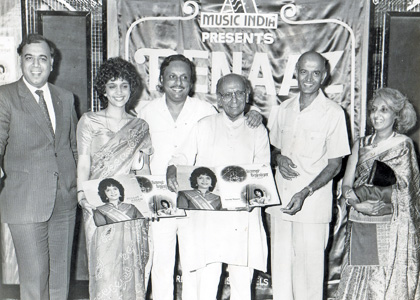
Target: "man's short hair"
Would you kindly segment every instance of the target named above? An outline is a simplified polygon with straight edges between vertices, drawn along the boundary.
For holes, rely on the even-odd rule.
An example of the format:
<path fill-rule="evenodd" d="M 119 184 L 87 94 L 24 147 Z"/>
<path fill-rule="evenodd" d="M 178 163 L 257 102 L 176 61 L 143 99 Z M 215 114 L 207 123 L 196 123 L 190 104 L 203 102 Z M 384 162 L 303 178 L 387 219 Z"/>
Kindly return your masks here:
<path fill-rule="evenodd" d="M 48 46 L 50 50 L 51 59 L 52 58 L 54 58 L 56 53 L 56 48 L 54 44 L 43 36 L 39 34 L 30 34 L 23 38 L 23 39 L 17 49 L 17 53 L 20 55 L 18 56 L 22 55 L 23 49 L 26 45 L 32 44 L 35 43 L 40 43 L 45 42 Z"/>
<path fill-rule="evenodd" d="M 181 54 L 174 54 L 176 55 L 171 55 L 165 58 L 162 63 L 160 67 L 160 72 L 159 79 L 163 78 L 166 69 L 170 64 L 172 62 L 176 61 L 180 61 L 185 63 L 189 66 L 191 75 L 190 81 L 191 79 L 191 84 L 194 85 L 196 78 L 195 66 L 194 65 L 190 60 L 183 55 Z M 162 90 L 159 84 L 158 86 L 158 90 Z"/>
<path fill-rule="evenodd" d="M 251 84 L 250 82 L 245 76 L 234 73 L 232 73 L 224 76 L 219 79 L 216 86 L 216 92 L 219 93 L 222 86 L 226 78 L 233 76 L 234 76 L 242 80 L 243 84 L 244 84 L 246 93 L 249 94 L 251 91 Z"/>

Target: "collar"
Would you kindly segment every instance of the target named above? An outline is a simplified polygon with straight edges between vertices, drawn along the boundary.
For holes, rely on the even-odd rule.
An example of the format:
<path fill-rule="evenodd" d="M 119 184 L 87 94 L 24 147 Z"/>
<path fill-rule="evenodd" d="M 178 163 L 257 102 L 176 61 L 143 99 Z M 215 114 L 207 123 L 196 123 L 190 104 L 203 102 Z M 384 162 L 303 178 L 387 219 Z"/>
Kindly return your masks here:
<path fill-rule="evenodd" d="M 224 122 L 228 127 L 237 128 L 241 126 L 245 122 L 245 118 L 243 114 L 237 119 L 234 121 L 231 120 L 226 114 L 224 110 L 222 110 L 221 114 Z"/>
<path fill-rule="evenodd" d="M 35 87 L 30 84 L 25 78 L 26 77 L 22 77 L 25 84 L 34 96 L 35 95 L 37 94 L 35 93 L 37 90 L 41 90 L 45 93 L 43 94 L 49 93 L 48 83 L 46 83 L 40 88 Z"/>
<path fill-rule="evenodd" d="M 322 111 L 325 107 L 325 100 L 327 99 L 325 95 L 321 89 L 320 89 L 318 94 L 311 104 L 302 111 L 300 111 L 300 104 L 299 100 L 300 98 L 300 94 L 298 94 L 291 99 L 293 99 L 290 104 L 295 112 L 306 112 L 308 111 L 321 109 Z"/>

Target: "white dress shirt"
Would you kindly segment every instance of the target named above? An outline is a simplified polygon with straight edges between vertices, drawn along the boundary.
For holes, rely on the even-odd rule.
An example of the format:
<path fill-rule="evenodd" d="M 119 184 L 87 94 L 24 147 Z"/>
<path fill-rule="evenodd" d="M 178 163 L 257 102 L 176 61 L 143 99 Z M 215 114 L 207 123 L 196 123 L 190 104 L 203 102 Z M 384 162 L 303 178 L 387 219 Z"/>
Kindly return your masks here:
<path fill-rule="evenodd" d="M 217 113 L 216 108 L 211 104 L 201 99 L 187 97 L 183 108 L 176 121 L 173 120 L 166 103 L 165 96 L 152 100 L 143 107 L 139 107 L 139 117 L 145 120 L 148 124 L 154 150 L 150 163 L 151 173 L 154 175 L 165 175 L 168 163 L 174 153 L 185 141 L 190 135 L 193 127 L 201 118 Z"/>
<path fill-rule="evenodd" d="M 39 88 L 32 86 L 23 76 L 23 81 L 30 91 L 38 103 L 39 103 L 39 96 L 35 93 L 38 89 L 43 91 L 44 99 L 46 103 L 49 115 L 52 125 L 54 131 L 55 133 L 56 127 L 56 121 L 55 114 L 50 91 L 48 87 L 48 83 L 46 83 L 43 87 Z"/>
<path fill-rule="evenodd" d="M 299 96 L 285 101 L 280 106 L 272 107 L 269 117 L 267 126 L 270 132 L 270 141 L 272 145 L 281 150 L 281 154 L 290 158 L 297 167 L 293 169 L 300 175 L 292 180 L 284 180 L 277 168 L 276 177 L 277 186 L 283 207 L 289 203 L 293 195 L 301 190 L 315 179 L 328 164 L 328 160 L 345 156 L 350 153 L 348 136 L 346 126 L 344 111 L 338 104 L 326 98 L 321 90 L 318 95 L 308 107 L 301 111 L 299 104 Z M 332 180 L 318 190 L 311 196 L 307 197 L 303 205 L 302 210 L 293 215 L 281 213 L 279 206 L 267 208 L 266 212 L 273 214 L 282 214 L 283 220 L 307 223 L 329 223 L 332 215 Z"/>

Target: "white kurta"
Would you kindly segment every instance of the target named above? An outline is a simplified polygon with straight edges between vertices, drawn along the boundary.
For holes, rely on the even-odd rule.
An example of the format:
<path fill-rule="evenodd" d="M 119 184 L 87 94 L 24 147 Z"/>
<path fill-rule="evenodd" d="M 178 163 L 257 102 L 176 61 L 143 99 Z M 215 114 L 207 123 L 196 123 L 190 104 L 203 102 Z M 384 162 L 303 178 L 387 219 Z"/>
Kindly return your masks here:
<path fill-rule="evenodd" d="M 241 266 L 246 266 L 260 270 L 265 271 L 267 262 L 267 246 L 266 235 L 262 223 L 260 208 L 254 208 L 251 212 L 223 211 L 219 212 L 213 211 L 188 211 L 189 218 L 190 242 L 192 247 L 190 264 L 186 266 L 190 271 L 199 269 L 210 263 L 219 262 Z M 171 162 L 177 165 L 195 165 L 212 167 L 225 165 L 238 164 L 269 163 L 270 156 L 269 143 L 267 132 L 263 125 L 253 129 L 247 126 L 243 117 L 233 122 L 223 113 L 207 117 L 198 122 L 190 137 L 174 156 Z"/>

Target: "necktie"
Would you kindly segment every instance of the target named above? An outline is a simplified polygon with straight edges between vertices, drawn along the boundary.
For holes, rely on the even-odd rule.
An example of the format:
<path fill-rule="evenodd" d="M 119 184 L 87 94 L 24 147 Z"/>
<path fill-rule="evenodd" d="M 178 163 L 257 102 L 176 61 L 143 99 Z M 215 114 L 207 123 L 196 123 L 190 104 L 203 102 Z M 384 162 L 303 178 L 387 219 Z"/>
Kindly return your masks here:
<path fill-rule="evenodd" d="M 48 111 L 47 105 L 45 101 L 44 95 L 42 90 L 36 90 L 35 92 L 39 97 L 39 104 L 44 114 L 44 116 L 47 122 L 47 124 L 50 130 L 54 137 L 54 131 L 52 125 L 52 124 Z"/>

